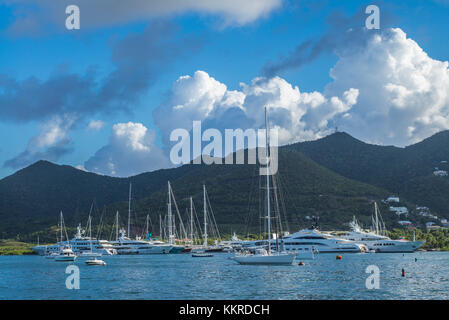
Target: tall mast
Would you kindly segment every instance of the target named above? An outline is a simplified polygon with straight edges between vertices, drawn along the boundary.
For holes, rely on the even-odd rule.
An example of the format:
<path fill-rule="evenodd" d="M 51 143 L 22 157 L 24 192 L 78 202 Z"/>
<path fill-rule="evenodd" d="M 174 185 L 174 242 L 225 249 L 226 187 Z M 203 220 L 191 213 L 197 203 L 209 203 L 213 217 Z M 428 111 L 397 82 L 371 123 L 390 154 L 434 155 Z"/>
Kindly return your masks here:
<path fill-rule="evenodd" d="M 91 217 L 89 213 L 89 234 L 90 250 L 92 254 L 93 251 L 92 242 L 92 238 L 91 234 L 92 236 L 91 223 Z"/>
<path fill-rule="evenodd" d="M 61 243 L 63 240 L 63 214 L 61 210 L 60 215 L 61 223 L 60 221 L 61 225 L 61 229 L 60 231 L 61 235 Z"/>
<path fill-rule="evenodd" d="M 193 201 L 191 196 L 190 198 L 190 237 L 193 245 Z"/>
<path fill-rule="evenodd" d="M 169 244 L 173 244 L 173 238 L 172 221 L 173 223 L 172 216 L 171 197 L 171 186 L 169 180 L 168 182 L 168 226 L 169 240 Z"/>
<path fill-rule="evenodd" d="M 149 228 L 149 216 L 147 213 L 146 220 L 146 229 L 145 240 L 149 234 L 148 232 Z"/>
<path fill-rule="evenodd" d="M 204 184 L 203 185 L 203 202 L 204 220 L 204 247 L 207 247 L 207 215 L 206 198 L 206 188 Z"/>
<path fill-rule="evenodd" d="M 160 230 L 159 234 L 162 241 L 163 238 L 162 231 L 162 224 L 161 215 L 159 215 L 159 225 L 160 229 L 159 232 Z"/>
<path fill-rule="evenodd" d="M 130 182 L 129 189 L 129 195 L 128 212 L 128 226 L 127 235 L 130 239 L 130 226 L 131 210 L 131 197 L 132 189 L 132 185 Z"/>
<path fill-rule="evenodd" d="M 119 239 L 118 234 L 119 228 L 118 224 L 119 218 L 119 213 L 117 210 L 116 215 L 116 240 L 117 240 Z"/>
<path fill-rule="evenodd" d="M 375 222 L 376 234 L 379 234 L 379 217 L 377 215 L 377 202 L 374 202 L 374 208 Z"/>
<path fill-rule="evenodd" d="M 265 113 L 266 135 L 266 161 L 267 173 L 266 177 L 267 197 L 267 221 L 268 243 L 268 253 L 272 252 L 271 251 L 271 230 L 270 203 L 270 190 L 269 163 L 269 133 L 268 114 L 267 107 L 265 107 Z"/>

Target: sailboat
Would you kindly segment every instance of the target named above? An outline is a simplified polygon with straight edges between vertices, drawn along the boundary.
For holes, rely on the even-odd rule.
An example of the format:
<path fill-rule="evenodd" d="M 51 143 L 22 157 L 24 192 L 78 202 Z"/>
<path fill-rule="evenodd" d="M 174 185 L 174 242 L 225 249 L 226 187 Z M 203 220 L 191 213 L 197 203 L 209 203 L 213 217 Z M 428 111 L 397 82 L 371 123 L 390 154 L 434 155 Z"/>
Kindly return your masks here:
<path fill-rule="evenodd" d="M 78 255 L 79 258 L 87 258 L 98 257 L 102 256 L 102 253 L 100 252 L 94 252 L 93 250 L 92 237 L 92 233 L 91 216 L 89 213 L 88 222 L 89 234 L 89 238 L 90 250 L 88 251 L 81 251 Z"/>
<path fill-rule="evenodd" d="M 209 247 L 207 241 L 207 236 L 208 238 L 207 231 L 207 207 L 206 192 L 206 188 L 204 184 L 203 185 L 203 198 L 204 221 L 204 238 L 203 247 L 199 250 L 192 253 L 192 257 L 213 257 L 213 254 L 210 252 L 222 252 L 224 248 L 218 247 Z"/>
<path fill-rule="evenodd" d="M 269 132 L 268 115 L 267 108 L 265 107 L 266 143 L 266 188 L 267 195 L 266 196 L 267 213 L 266 220 L 267 221 L 268 243 L 267 249 L 261 248 L 256 249 L 255 254 L 236 254 L 232 259 L 242 265 L 293 265 L 295 262 L 295 255 L 292 255 L 285 252 L 272 251 L 271 246 L 271 223 L 270 200 L 270 178 L 269 163 L 270 157 Z"/>
<path fill-rule="evenodd" d="M 174 232 L 175 228 L 174 223 L 174 217 L 172 211 L 172 197 L 174 202 L 176 210 L 177 210 L 176 200 L 175 200 L 173 192 L 171 186 L 170 181 L 168 181 L 168 200 L 167 207 L 168 239 L 168 244 L 173 247 L 172 248 L 169 253 L 173 253 L 175 254 L 180 253 L 184 253 L 186 249 L 185 246 L 180 245 L 176 244 L 175 234 Z M 179 214 L 178 210 L 177 213 Z"/>
<path fill-rule="evenodd" d="M 106 265 L 106 263 L 102 260 L 96 258 L 102 255 L 100 254 L 102 253 L 94 252 L 96 253 L 93 252 L 92 241 L 90 241 L 90 252 L 82 252 L 80 255 L 80 256 L 92 258 L 93 256 L 93 259 L 86 260 L 85 263 L 88 265 Z M 89 214 L 89 229 L 90 231 L 89 238 L 92 239 L 91 217 Z"/>
<path fill-rule="evenodd" d="M 54 255 L 54 260 L 60 262 L 71 262 L 76 260 L 76 256 L 73 251 L 72 249 L 69 241 L 67 241 L 67 243 L 62 242 L 63 237 L 63 233 L 64 223 L 62 210 L 60 214 L 61 222 L 60 226 L 61 230 L 61 246 L 60 246 L 58 254 Z"/>

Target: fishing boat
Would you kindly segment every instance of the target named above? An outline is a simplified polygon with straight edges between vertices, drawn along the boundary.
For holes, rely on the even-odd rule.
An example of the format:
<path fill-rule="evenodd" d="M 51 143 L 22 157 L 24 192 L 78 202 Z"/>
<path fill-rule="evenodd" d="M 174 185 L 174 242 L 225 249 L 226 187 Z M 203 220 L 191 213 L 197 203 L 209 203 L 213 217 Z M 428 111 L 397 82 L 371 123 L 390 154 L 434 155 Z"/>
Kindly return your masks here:
<path fill-rule="evenodd" d="M 270 189 L 270 154 L 269 133 L 268 112 L 266 106 L 265 108 L 266 142 L 266 148 L 265 152 L 266 158 L 266 204 L 267 214 L 266 218 L 268 238 L 268 244 L 267 249 L 263 248 L 257 249 L 254 254 L 240 253 L 236 254 L 233 258 L 233 260 L 242 265 L 294 265 L 296 256 L 283 251 L 273 251 L 270 244 L 271 242 L 271 232 Z"/>

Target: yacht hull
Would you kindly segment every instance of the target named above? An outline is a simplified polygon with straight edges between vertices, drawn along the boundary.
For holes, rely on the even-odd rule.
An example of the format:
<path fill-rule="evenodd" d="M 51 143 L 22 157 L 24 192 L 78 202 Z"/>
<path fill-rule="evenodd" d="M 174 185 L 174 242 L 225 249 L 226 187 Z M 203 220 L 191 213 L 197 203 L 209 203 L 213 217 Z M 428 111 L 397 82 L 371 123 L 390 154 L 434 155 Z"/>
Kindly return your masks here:
<path fill-rule="evenodd" d="M 365 243 L 369 250 L 372 250 L 378 253 L 411 253 L 415 251 L 420 247 L 421 247 L 424 242 L 422 241 L 382 241 L 384 242 Z"/>
<path fill-rule="evenodd" d="M 76 256 L 57 256 L 53 259 L 58 262 L 69 262 L 74 261 L 76 260 Z"/>
<path fill-rule="evenodd" d="M 240 264 L 245 265 L 293 265 L 295 262 L 295 255 L 286 254 L 284 255 L 246 255 L 236 256 L 232 258 L 232 259 Z"/>

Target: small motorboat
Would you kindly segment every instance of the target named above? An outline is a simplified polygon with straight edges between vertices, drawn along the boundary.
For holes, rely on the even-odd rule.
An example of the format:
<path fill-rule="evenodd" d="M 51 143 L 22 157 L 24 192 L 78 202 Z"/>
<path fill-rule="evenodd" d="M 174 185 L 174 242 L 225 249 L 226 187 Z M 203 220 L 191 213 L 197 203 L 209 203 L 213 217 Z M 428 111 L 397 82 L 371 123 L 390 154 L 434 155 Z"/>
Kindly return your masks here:
<path fill-rule="evenodd" d="M 106 262 L 105 262 L 102 260 L 95 258 L 93 259 L 87 260 L 84 262 L 88 265 L 97 265 L 106 266 Z"/>
<path fill-rule="evenodd" d="M 59 253 L 55 255 L 54 256 L 54 260 L 60 262 L 70 262 L 75 261 L 77 257 L 76 256 L 69 245 L 64 245 L 66 246 L 62 246 Z"/>

